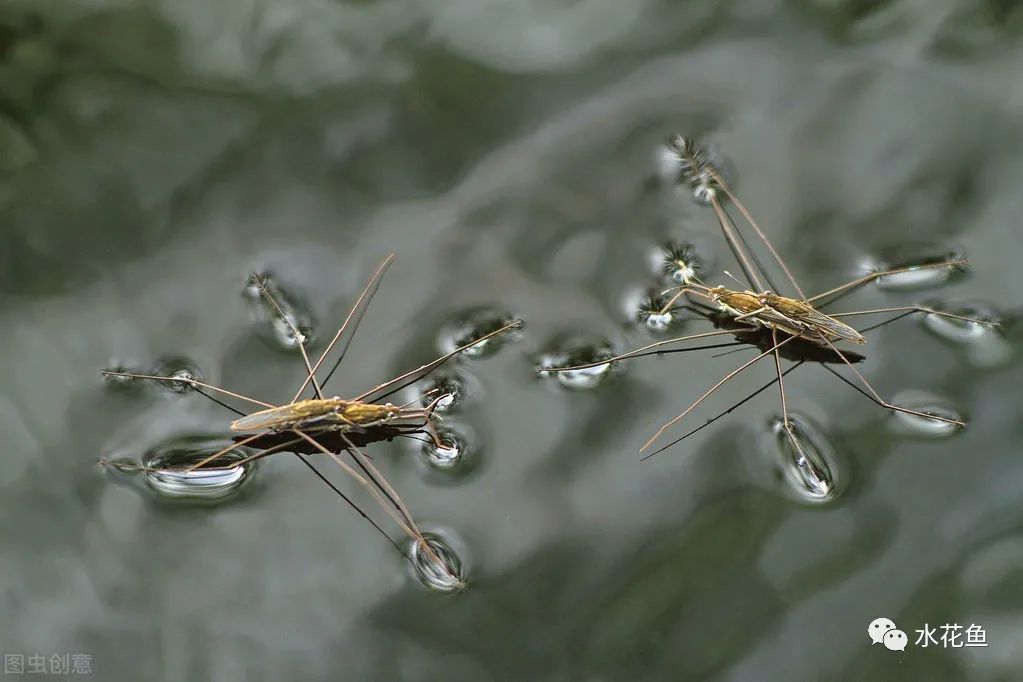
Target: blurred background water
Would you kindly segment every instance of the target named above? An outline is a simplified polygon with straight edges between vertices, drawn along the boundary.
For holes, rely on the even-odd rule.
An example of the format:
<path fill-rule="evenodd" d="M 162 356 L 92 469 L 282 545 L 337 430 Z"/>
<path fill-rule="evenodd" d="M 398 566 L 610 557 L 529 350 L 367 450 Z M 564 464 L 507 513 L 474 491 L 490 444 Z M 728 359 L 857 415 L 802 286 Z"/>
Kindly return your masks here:
<path fill-rule="evenodd" d="M 0 648 L 7 654 L 88 653 L 95 680 L 619 680 L 1018 679 L 1023 672 L 1023 527 L 1018 334 L 1023 163 L 1023 7 L 995 0 L 579 1 L 114 1 L 6 0 L 0 7 L 0 426 L 6 439 L 0 455 Z M 638 445 L 748 354 L 711 358 L 713 351 L 632 361 L 608 376 L 564 382 L 536 376 L 536 363 L 569 350 L 619 352 L 666 336 L 634 322 L 636 300 L 664 285 L 650 258 L 666 242 L 692 242 L 716 268 L 730 264 L 708 208 L 652 182 L 658 147 L 673 130 L 712 137 L 742 196 L 810 292 L 826 289 L 891 259 L 963 252 L 973 260 L 967 275 L 924 290 L 869 288 L 842 303 L 845 310 L 928 301 L 997 311 L 1007 323 L 994 335 L 907 319 L 872 333 L 863 370 L 883 394 L 968 416 L 965 432 L 929 433 L 895 419 L 818 367 L 803 367 L 785 380 L 791 403 L 820 449 L 833 485 L 817 498 L 783 467 L 771 424 L 780 409 L 773 388 L 662 456 L 640 464 Z M 203 500 L 176 497 L 181 481 L 149 480 L 97 466 L 101 458 L 146 462 L 222 438 L 231 415 L 192 392 L 103 383 L 101 367 L 184 369 L 262 400 L 285 401 L 301 377 L 299 357 L 258 316 L 244 292 L 249 271 L 271 272 L 321 349 L 377 263 L 392 249 L 397 255 L 333 387 L 349 395 L 429 359 L 468 321 L 522 315 L 527 328 L 497 349 L 449 367 L 444 378 L 466 389 L 447 420 L 472 464 L 450 466 L 412 441 L 375 445 L 370 452 L 425 527 L 446 539 L 467 567 L 469 589 L 438 595 L 419 584 L 389 545 L 292 457 L 270 457 L 242 480 L 207 481 Z M 987 648 L 918 647 L 915 630 L 949 623 L 985 628 Z M 690 422 L 694 426 L 771 378 L 766 362 L 718 393 Z M 889 617 L 910 636 L 905 653 L 869 645 L 868 622 Z M 707 324 L 688 321 L 669 333 L 700 331 Z"/>

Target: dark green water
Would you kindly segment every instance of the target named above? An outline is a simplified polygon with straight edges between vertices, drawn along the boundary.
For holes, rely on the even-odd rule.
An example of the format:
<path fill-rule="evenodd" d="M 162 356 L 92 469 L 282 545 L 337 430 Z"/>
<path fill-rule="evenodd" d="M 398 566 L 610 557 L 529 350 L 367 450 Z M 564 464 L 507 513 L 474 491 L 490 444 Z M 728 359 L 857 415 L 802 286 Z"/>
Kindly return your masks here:
<path fill-rule="evenodd" d="M 580 2 L 53 2 L 6 0 L 0 7 L 0 428 L 6 439 L 0 454 L 0 650 L 13 655 L 84 653 L 99 680 L 918 680 L 1012 680 L 1023 676 L 1023 527 L 1018 292 L 1022 290 L 1023 9 L 999 2 L 694 2 L 589 0 Z M 672 130 L 712 136 L 742 196 L 810 292 L 856 277 L 890 253 L 920 257 L 962 251 L 972 259 L 970 271 L 944 285 L 907 292 L 870 287 L 841 303 L 845 310 L 930 302 L 986 306 L 1005 315 L 1001 333 L 958 341 L 910 318 L 872 333 L 862 371 L 886 398 L 916 391 L 970 419 L 968 430 L 945 435 L 907 427 L 818 367 L 806 366 L 785 379 L 791 408 L 812 418 L 829 444 L 835 493 L 815 503 L 781 478 L 767 423 L 780 412 L 773 388 L 662 456 L 640 464 L 641 442 L 749 354 L 712 358 L 713 351 L 634 361 L 598 387 L 573 391 L 534 374 L 539 355 L 571 335 L 624 350 L 665 337 L 627 322 L 629 298 L 658 283 L 649 254 L 667 240 L 695 240 L 718 266 L 730 267 L 710 209 L 650 182 L 658 147 Z M 437 595 L 418 584 L 388 544 L 290 456 L 268 458 L 234 496 L 208 504 L 167 499 L 137 479 L 96 466 L 101 457 L 135 459 L 189 438 L 223 433 L 232 415 L 195 394 L 104 384 L 101 367 L 149 368 L 176 356 L 213 382 L 269 401 L 286 401 L 302 377 L 299 358 L 280 349 L 243 294 L 250 270 L 271 271 L 309 321 L 321 349 L 379 260 L 398 254 L 332 387 L 349 395 L 433 357 L 446 326 L 477 307 L 525 318 L 526 330 L 494 353 L 451 367 L 471 389 L 448 421 L 475 451 L 470 467 L 430 470 L 415 443 L 376 444 L 370 452 L 425 527 L 451 539 L 468 567 L 470 587 L 463 594 Z M 988 647 L 918 647 L 916 630 L 948 624 L 983 626 Z M 723 389 L 688 424 L 694 426 L 772 378 L 764 362 Z M 887 616 L 910 636 L 904 653 L 869 644 L 868 623 Z M 690 321 L 677 334 L 709 328 Z"/>

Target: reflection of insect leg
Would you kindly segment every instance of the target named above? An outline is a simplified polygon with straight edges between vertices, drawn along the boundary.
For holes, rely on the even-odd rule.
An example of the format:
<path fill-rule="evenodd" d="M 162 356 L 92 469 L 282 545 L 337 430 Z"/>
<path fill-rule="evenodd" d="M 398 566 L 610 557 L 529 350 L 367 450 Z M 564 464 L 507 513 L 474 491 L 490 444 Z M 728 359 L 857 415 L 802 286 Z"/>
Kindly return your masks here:
<path fill-rule="evenodd" d="M 629 358 L 648 350 L 669 344 L 718 335 L 733 334 L 733 330 L 720 330 L 688 335 L 660 341 L 627 352 L 623 354 L 599 361 L 585 364 L 567 367 L 547 368 L 539 368 L 537 372 L 561 372 L 573 370 L 578 370 L 601 366 L 613 362 Z"/>
<path fill-rule="evenodd" d="M 707 391 L 680 414 L 659 428 L 657 432 L 646 441 L 640 449 L 640 453 L 645 450 L 666 430 L 686 416 L 723 384 L 762 358 L 774 352 L 782 346 L 798 337 L 790 336 L 779 343 L 750 360 L 728 374 Z"/>
<path fill-rule="evenodd" d="M 946 417 L 939 415 L 931 414 L 902 407 L 889 403 L 882 399 L 880 395 L 865 378 L 836 346 L 828 339 L 824 335 L 819 335 L 825 342 L 843 361 L 856 375 L 867 390 L 873 397 L 874 402 L 883 407 L 894 411 L 953 424 L 964 428 L 966 425 L 963 421 Z"/>
<path fill-rule="evenodd" d="M 997 326 L 999 322 L 985 320 L 958 315 L 937 310 L 928 307 L 915 305 L 916 306 L 904 306 L 883 308 L 830 314 L 830 317 L 838 318 L 843 317 L 884 313 L 897 312 L 902 312 L 907 314 L 918 313 L 925 313 L 949 319 L 953 319 L 992 326 Z"/>
<path fill-rule="evenodd" d="M 881 277 L 912 271 L 927 269 L 959 267 L 968 264 L 968 259 L 960 258 L 936 263 L 909 266 L 871 273 L 838 286 L 805 300 L 810 303 L 833 296 L 830 300 L 817 306 L 819 308 L 832 304 L 840 298 L 855 289 Z"/>

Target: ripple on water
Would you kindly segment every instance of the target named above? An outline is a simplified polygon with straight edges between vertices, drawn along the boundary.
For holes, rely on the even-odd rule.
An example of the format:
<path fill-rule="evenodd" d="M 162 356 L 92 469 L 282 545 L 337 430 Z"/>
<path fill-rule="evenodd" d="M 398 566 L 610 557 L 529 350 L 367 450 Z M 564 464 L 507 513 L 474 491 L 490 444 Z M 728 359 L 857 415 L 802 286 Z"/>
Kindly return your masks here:
<path fill-rule="evenodd" d="M 263 335 L 272 346 L 286 351 L 299 350 L 299 340 L 294 334 L 293 329 L 297 330 L 307 349 L 315 343 L 314 327 L 315 323 L 308 307 L 294 294 L 284 289 L 272 274 L 263 272 L 252 276 L 248 279 L 244 292 L 245 297 L 251 302 L 255 318 L 264 324 L 260 325 Z M 276 307 L 262 294 L 259 285 L 261 281 L 265 290 L 276 302 Z"/>
<path fill-rule="evenodd" d="M 892 418 L 896 431 L 931 438 L 941 438 L 950 436 L 962 430 L 962 426 L 939 419 L 934 419 L 892 410 Z M 895 405 L 916 411 L 965 422 L 963 415 L 943 399 L 927 392 L 916 390 L 905 390 L 895 395 L 890 402 Z"/>
<path fill-rule="evenodd" d="M 838 458 L 834 447 L 829 439 L 813 420 L 803 413 L 789 411 L 790 428 L 787 432 L 780 417 L 773 418 L 768 425 L 768 443 L 787 493 L 799 501 L 816 504 L 828 502 L 837 496 L 838 482 L 836 474 Z"/>
<path fill-rule="evenodd" d="M 106 462 L 107 465 L 123 473 L 139 473 L 148 488 L 162 498 L 171 499 L 186 499 L 200 501 L 217 501 L 225 499 L 235 492 L 250 478 L 255 466 L 255 462 L 239 463 L 252 451 L 241 448 L 221 457 L 217 465 L 187 472 L 188 467 L 195 464 L 229 444 L 230 441 L 187 439 L 156 447 L 144 455 L 140 464 L 121 459 Z"/>
<path fill-rule="evenodd" d="M 477 307 L 459 313 L 443 326 L 438 335 L 437 346 L 441 353 L 449 353 L 460 347 L 476 341 L 486 335 L 514 322 L 516 318 L 507 311 L 489 307 Z M 481 358 L 490 356 L 497 352 L 504 344 L 517 337 L 518 331 L 514 329 L 486 340 L 462 352 L 460 356 L 472 358 Z"/>
<path fill-rule="evenodd" d="M 467 586 L 468 567 L 461 557 L 466 553 L 461 550 L 460 543 L 450 537 L 448 533 L 443 534 L 427 532 L 424 537 L 432 552 L 425 551 L 421 541 L 410 541 L 409 556 L 413 577 L 421 584 L 433 591 L 443 593 L 450 593 L 462 590 Z"/>
<path fill-rule="evenodd" d="M 546 378 L 552 378 L 564 387 L 573 390 L 586 390 L 595 388 L 611 377 L 615 372 L 615 362 L 602 362 L 616 355 L 609 341 L 597 340 L 576 336 L 568 336 L 551 343 L 548 350 L 540 354 L 537 364 L 537 369 L 540 376 Z M 551 368 L 577 366 L 583 365 L 580 369 L 555 372 Z"/>

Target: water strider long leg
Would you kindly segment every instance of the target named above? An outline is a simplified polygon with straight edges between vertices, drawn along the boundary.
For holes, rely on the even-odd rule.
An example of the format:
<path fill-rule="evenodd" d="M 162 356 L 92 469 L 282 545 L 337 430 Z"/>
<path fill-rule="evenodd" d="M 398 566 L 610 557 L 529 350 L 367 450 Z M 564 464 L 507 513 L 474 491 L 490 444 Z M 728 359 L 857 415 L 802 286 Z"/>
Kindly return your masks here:
<path fill-rule="evenodd" d="M 783 428 L 790 442 L 801 460 L 805 461 L 806 457 L 799 440 L 795 437 L 788 414 L 787 405 L 787 400 L 783 381 L 784 374 L 781 367 L 781 361 L 778 349 L 777 330 L 772 327 L 772 339 L 774 346 L 774 357 L 781 402 L 783 418 Z"/>
<path fill-rule="evenodd" d="M 647 460 L 654 456 L 663 452 L 729 414 L 736 409 L 771 387 L 778 382 L 778 378 L 774 378 L 715 416 L 707 419 L 704 423 L 656 450 L 642 457 L 641 461 Z M 807 361 L 800 360 L 782 372 L 782 376 L 786 376 Z"/>
<path fill-rule="evenodd" d="M 307 380 L 312 381 L 317 397 L 322 399 L 323 395 L 314 373 L 305 348 L 304 337 L 294 325 L 282 309 L 280 305 L 268 289 L 261 277 L 254 273 L 251 278 L 256 284 L 262 296 L 270 303 L 295 339 L 297 343 L 308 373 Z M 292 404 L 296 401 L 294 399 L 288 404 Z"/>
<path fill-rule="evenodd" d="M 636 356 L 651 349 L 661 347 L 668 344 L 720 335 L 729 335 L 734 334 L 734 330 L 717 330 L 715 331 L 693 334 L 655 342 L 628 352 L 602 361 L 567 367 L 549 368 L 538 368 L 537 372 L 561 372 L 565 371 L 586 369 L 603 365 Z"/>
<path fill-rule="evenodd" d="M 184 384 L 194 387 L 201 387 L 261 406 L 267 408 L 275 407 L 274 405 L 219 387 L 189 378 L 159 376 L 109 370 L 101 370 L 101 374 L 105 376 L 111 376 L 125 378 Z"/>
<path fill-rule="evenodd" d="M 341 431 L 340 435 L 353 459 L 368 477 L 399 512 L 418 536 L 422 535 L 415 523 L 411 513 L 398 494 L 374 465 L 370 462 L 368 457 L 349 439 L 345 433 Z"/>
<path fill-rule="evenodd" d="M 901 306 L 837 313 L 829 314 L 832 318 L 898 312 L 903 312 L 907 314 L 919 313 L 925 313 L 949 319 L 953 319 L 991 326 L 998 326 L 998 321 L 992 321 L 949 313 L 923 306 L 915 305 L 913 306 Z"/>
<path fill-rule="evenodd" d="M 396 256 L 391 252 L 377 268 L 353 305 L 344 321 L 313 366 L 310 375 L 305 380 L 293 398 L 292 403 L 298 399 L 327 356 L 332 350 L 351 322 L 355 320 L 352 331 L 341 350 L 339 357 L 322 382 L 321 389 L 328 382 L 344 357 L 351 342 L 356 329 L 368 307 L 369 301 L 375 293 L 375 288 L 379 283 L 384 273 Z"/>
<path fill-rule="evenodd" d="M 741 201 L 737 197 L 730 187 L 713 167 L 708 164 L 707 169 L 717 185 L 721 188 L 747 221 L 764 244 L 783 271 L 787 278 L 801 298 L 805 298 L 805 294 L 802 290 L 791 271 L 757 223 Z"/>
<path fill-rule="evenodd" d="M 834 303 L 841 297 L 855 289 L 881 277 L 922 269 L 953 268 L 966 265 L 969 261 L 965 258 L 959 258 L 941 262 L 909 266 L 870 273 L 804 300 L 810 304 L 828 296 L 837 295 L 834 299 L 822 303 L 818 307 L 823 307 Z"/>
<path fill-rule="evenodd" d="M 880 395 L 865 378 L 836 346 L 825 336 L 821 334 L 819 336 L 857 376 L 864 387 L 869 391 L 876 403 L 883 407 L 894 411 L 953 424 L 965 428 L 966 424 L 962 421 L 937 415 L 914 410 L 898 406 L 887 402 Z"/>
<path fill-rule="evenodd" d="M 187 473 L 195 470 L 242 446 L 259 438 L 265 436 L 265 433 L 260 433 L 247 437 L 240 441 L 234 443 L 210 455 L 199 462 L 184 469 Z"/>
<path fill-rule="evenodd" d="M 666 430 L 686 416 L 723 384 L 759 360 L 776 351 L 777 349 L 798 337 L 790 336 L 789 337 L 745 363 L 725 376 L 680 414 L 659 428 L 657 432 L 646 441 L 640 449 L 640 453 L 645 450 Z"/>
<path fill-rule="evenodd" d="M 307 441 L 317 449 L 328 456 L 350 476 L 367 489 L 381 507 L 409 537 L 418 540 L 419 536 L 392 507 L 384 497 L 367 479 L 345 462 L 335 453 L 325 447 L 317 441 L 301 431 L 292 431 L 297 435 Z"/>
<path fill-rule="evenodd" d="M 668 312 L 677 301 L 686 293 L 690 291 L 696 291 L 691 285 L 681 285 L 676 292 L 668 302 L 664 304 L 657 314 L 659 315 L 663 315 Z"/>
<path fill-rule="evenodd" d="M 230 468 L 238 467 L 282 451 L 286 448 L 296 444 L 302 442 L 302 438 L 297 438 L 289 441 L 272 446 L 242 459 L 232 462 Z M 226 467 L 205 467 L 204 470 L 210 470 L 220 468 L 228 468 Z"/>
<path fill-rule="evenodd" d="M 292 453 L 319 478 L 377 530 L 404 558 L 404 553 L 400 546 L 383 530 L 377 522 L 367 515 L 365 511 L 351 499 L 313 465 L 306 457 L 299 453 Z"/>
<path fill-rule="evenodd" d="M 469 343 L 463 345 L 446 354 L 439 357 L 432 361 L 378 385 L 352 398 L 351 401 L 360 401 L 377 392 L 400 382 L 422 372 L 432 371 L 456 355 L 468 349 L 502 333 L 519 327 L 523 324 L 521 320 L 514 321 Z M 403 387 L 399 387 L 386 394 L 389 395 Z M 418 377 L 409 383 L 413 383 L 422 377 Z M 382 399 L 387 396 L 379 396 L 377 400 Z"/>
<path fill-rule="evenodd" d="M 755 267 L 751 260 L 750 255 L 740 242 L 742 236 L 736 229 L 730 218 L 721 205 L 717 197 L 712 196 L 710 200 L 728 246 L 737 260 L 751 287 L 759 291 L 764 290 L 764 285 L 761 279 L 757 276 Z"/>

